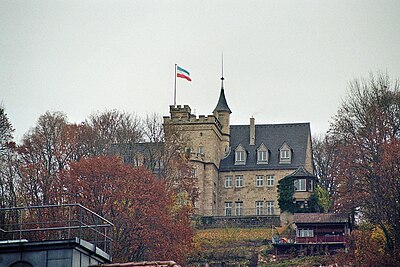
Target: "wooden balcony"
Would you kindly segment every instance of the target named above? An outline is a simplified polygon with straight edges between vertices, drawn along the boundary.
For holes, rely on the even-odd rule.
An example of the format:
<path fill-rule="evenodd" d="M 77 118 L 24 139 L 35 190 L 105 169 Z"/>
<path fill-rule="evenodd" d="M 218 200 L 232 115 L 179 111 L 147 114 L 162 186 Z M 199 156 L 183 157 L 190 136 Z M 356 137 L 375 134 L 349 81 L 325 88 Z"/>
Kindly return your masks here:
<path fill-rule="evenodd" d="M 328 236 L 324 236 L 304 237 L 296 237 L 295 239 L 295 243 L 301 244 L 320 243 L 346 243 L 348 240 L 348 236 L 340 235 L 326 235 Z"/>

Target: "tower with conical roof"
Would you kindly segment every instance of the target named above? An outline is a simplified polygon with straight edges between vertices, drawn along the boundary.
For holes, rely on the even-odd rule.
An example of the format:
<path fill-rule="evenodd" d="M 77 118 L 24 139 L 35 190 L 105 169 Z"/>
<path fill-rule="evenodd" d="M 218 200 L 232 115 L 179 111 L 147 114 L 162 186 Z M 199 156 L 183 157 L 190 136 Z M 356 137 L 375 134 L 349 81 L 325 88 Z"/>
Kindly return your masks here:
<path fill-rule="evenodd" d="M 224 89 L 223 63 L 222 66 L 221 87 L 219 99 L 215 108 L 213 112 L 213 114 L 221 124 L 222 138 L 221 146 L 221 150 L 225 154 L 229 151 L 230 123 L 230 115 L 232 112 L 229 107 L 226 100 Z"/>
<path fill-rule="evenodd" d="M 225 97 L 223 81 L 224 81 L 224 77 L 221 77 L 221 87 L 219 99 L 217 104 L 213 112 L 214 116 L 218 119 L 221 124 L 223 133 L 230 135 L 229 134 L 230 115 L 232 112 L 228 105 Z"/>

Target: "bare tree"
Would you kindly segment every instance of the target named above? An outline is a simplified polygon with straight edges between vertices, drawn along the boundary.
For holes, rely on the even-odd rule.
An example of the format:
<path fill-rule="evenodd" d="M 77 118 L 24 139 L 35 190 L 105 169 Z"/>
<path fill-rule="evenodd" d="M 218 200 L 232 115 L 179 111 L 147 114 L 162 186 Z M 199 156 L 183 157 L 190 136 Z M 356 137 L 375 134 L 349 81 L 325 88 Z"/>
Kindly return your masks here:
<path fill-rule="evenodd" d="M 7 150 L 8 150 L 8 143 L 12 141 L 13 137 L 12 134 L 14 130 L 5 112 L 5 108 L 1 105 L 0 106 L 0 153 L 2 153 Z"/>
<path fill-rule="evenodd" d="M 103 112 L 92 114 L 85 123 L 86 126 L 90 127 L 87 138 L 87 142 L 92 148 L 91 154 L 96 156 L 101 155 L 106 155 L 110 153 L 110 148 L 111 144 L 119 144 L 128 145 L 143 141 L 143 133 L 141 128 L 140 119 L 135 116 L 135 115 L 115 110 L 107 110 Z"/>
<path fill-rule="evenodd" d="M 336 208 L 349 211 L 359 209 L 366 220 L 380 227 L 385 234 L 387 251 L 395 251 L 400 244 L 400 186 L 400 156 L 398 152 L 400 147 L 400 94 L 398 81 L 392 82 L 387 75 L 378 73 L 376 76 L 372 74 L 368 80 L 355 80 L 349 84 L 349 94 L 339 110 L 331 125 L 331 133 L 337 143 L 335 182 L 336 186 Z"/>
<path fill-rule="evenodd" d="M 329 197 L 333 197 L 336 191 L 335 174 L 335 170 L 337 166 L 336 160 L 336 156 L 338 153 L 338 147 L 335 141 L 331 135 L 327 134 L 327 135 L 314 136 L 312 141 L 313 147 L 313 158 L 315 170 L 316 174 L 320 181 L 321 186 L 328 191 Z"/>
<path fill-rule="evenodd" d="M 46 204 L 50 204 L 53 202 L 51 193 L 53 188 L 53 183 L 58 172 L 64 169 L 68 161 L 70 161 L 72 156 L 71 147 L 64 140 L 65 129 L 67 125 L 67 118 L 62 112 L 46 112 L 44 115 L 40 116 L 36 125 L 31 131 L 24 135 L 21 146 L 18 148 L 19 152 L 21 164 L 19 169 L 21 178 L 21 195 L 24 199 L 25 204 L 31 204 L 35 205 Z"/>
<path fill-rule="evenodd" d="M 16 161 L 15 144 L 13 141 L 13 136 L 12 134 L 14 130 L 11 123 L 8 118 L 4 107 L 0 105 L 0 207 L 14 206 L 17 204 L 16 195 L 15 191 L 16 187 L 15 181 L 17 176 L 16 173 Z"/>
<path fill-rule="evenodd" d="M 146 141 L 153 143 L 157 143 L 164 142 L 164 135 L 162 118 L 159 114 L 153 113 L 151 115 L 147 115 L 143 123 L 143 130 Z"/>

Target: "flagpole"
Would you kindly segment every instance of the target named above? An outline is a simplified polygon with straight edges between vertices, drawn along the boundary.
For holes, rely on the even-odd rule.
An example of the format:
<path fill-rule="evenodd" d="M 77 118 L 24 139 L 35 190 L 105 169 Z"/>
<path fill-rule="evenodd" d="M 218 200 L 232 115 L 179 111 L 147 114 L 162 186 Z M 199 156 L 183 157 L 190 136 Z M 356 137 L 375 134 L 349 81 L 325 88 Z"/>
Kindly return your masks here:
<path fill-rule="evenodd" d="M 174 87 L 174 108 L 176 105 L 176 81 L 177 73 L 176 68 L 177 70 L 177 64 L 175 64 L 175 72 Z"/>

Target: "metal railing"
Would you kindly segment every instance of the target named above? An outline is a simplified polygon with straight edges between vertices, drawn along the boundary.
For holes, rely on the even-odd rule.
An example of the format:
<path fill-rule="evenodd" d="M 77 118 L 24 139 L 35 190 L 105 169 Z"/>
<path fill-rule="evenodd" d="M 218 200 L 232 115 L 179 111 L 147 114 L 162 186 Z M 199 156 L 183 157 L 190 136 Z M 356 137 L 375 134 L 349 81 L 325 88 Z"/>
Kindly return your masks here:
<path fill-rule="evenodd" d="M 109 221 L 87 208 L 79 204 L 63 204 L 61 205 L 49 205 L 20 207 L 0 208 L 0 240 L 38 241 L 72 239 L 77 238 L 90 242 L 111 256 L 112 250 L 113 224 Z"/>

